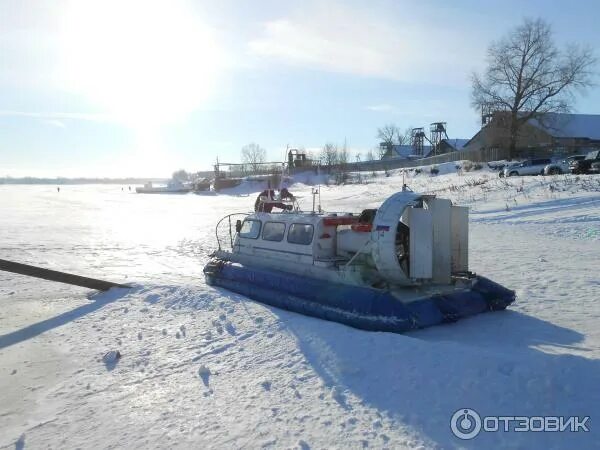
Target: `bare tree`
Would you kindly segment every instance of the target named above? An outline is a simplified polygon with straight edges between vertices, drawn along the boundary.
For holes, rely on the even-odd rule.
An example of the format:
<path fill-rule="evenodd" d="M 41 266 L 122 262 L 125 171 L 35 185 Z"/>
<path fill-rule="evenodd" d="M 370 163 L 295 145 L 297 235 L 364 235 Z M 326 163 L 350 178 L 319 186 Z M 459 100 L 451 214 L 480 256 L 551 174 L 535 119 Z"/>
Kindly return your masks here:
<path fill-rule="evenodd" d="M 398 130 L 397 136 L 397 140 L 399 145 L 409 145 L 411 142 L 412 134 L 413 126 L 406 128 L 404 132 L 403 133 Z"/>
<path fill-rule="evenodd" d="M 258 173 L 260 166 L 260 164 L 266 161 L 266 150 L 255 143 L 250 143 L 242 148 L 241 152 L 242 154 L 242 162 L 250 167 L 253 173 Z"/>
<path fill-rule="evenodd" d="M 509 119 L 506 124 L 509 140 L 510 158 L 514 157 L 519 131 L 524 124 L 533 118 L 543 118 L 544 114 L 551 112 L 568 112 L 573 104 L 575 92 L 591 86 L 593 67 L 596 61 L 591 49 L 573 45 L 559 51 L 554 42 L 550 25 L 541 19 L 526 19 L 523 23 L 510 32 L 502 39 L 491 44 L 488 50 L 486 71 L 481 75 L 474 73 L 472 77 L 472 106 L 479 110 L 485 107 L 497 111 L 505 111 Z"/>
<path fill-rule="evenodd" d="M 338 151 L 337 165 L 338 164 L 337 184 L 342 184 L 346 182 L 348 178 L 348 167 L 347 165 L 350 160 L 350 156 L 347 148 L 346 141 L 344 144 Z"/>
<path fill-rule="evenodd" d="M 338 152 L 338 164 L 343 165 L 347 164 L 349 162 L 350 158 L 346 143 L 345 142 L 343 146 Z"/>
<path fill-rule="evenodd" d="M 397 126 L 393 124 L 387 124 L 382 127 L 378 128 L 377 133 L 377 138 L 381 140 L 379 141 L 387 147 L 391 147 L 396 141 L 399 134 L 399 130 Z"/>
<path fill-rule="evenodd" d="M 358 151 L 355 155 L 356 164 L 357 178 L 358 183 L 361 184 L 363 183 L 362 175 L 361 172 L 362 172 L 361 167 L 361 155 Z"/>
<path fill-rule="evenodd" d="M 336 145 L 331 143 L 326 143 L 321 152 L 320 158 L 321 162 L 324 166 L 330 167 L 338 163 L 339 156 L 338 153 L 338 149 Z"/>
<path fill-rule="evenodd" d="M 380 146 L 378 150 L 379 159 L 382 159 L 387 152 L 395 145 L 405 145 L 410 144 L 412 132 L 412 127 L 408 128 L 403 132 L 400 131 L 399 127 L 393 124 L 388 124 L 378 129 L 377 136 L 380 140 Z"/>
<path fill-rule="evenodd" d="M 175 180 L 182 182 L 189 181 L 191 177 L 191 174 L 187 172 L 183 169 L 182 169 L 175 171 L 172 175 L 172 179 Z"/>

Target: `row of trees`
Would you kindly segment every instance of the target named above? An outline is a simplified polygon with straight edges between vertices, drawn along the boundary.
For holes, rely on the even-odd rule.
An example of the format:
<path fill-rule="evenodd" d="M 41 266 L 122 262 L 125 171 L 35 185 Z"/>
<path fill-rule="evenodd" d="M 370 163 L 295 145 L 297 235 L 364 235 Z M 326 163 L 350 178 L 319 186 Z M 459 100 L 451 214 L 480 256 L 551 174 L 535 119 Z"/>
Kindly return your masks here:
<path fill-rule="evenodd" d="M 327 167 L 344 165 L 351 162 L 370 161 L 382 158 L 385 153 L 385 148 L 379 147 L 371 149 L 363 153 L 349 152 L 346 142 L 343 145 L 331 142 L 327 142 L 319 151 L 305 151 L 308 159 L 313 161 L 314 165 L 318 165 Z M 256 173 L 265 171 L 266 153 L 265 149 L 254 143 L 242 147 L 241 154 L 242 163 L 246 169 L 242 171 Z M 382 140 L 382 142 L 389 142 L 395 144 L 406 144 L 410 143 L 410 132 L 412 128 L 406 130 L 405 134 L 398 133 L 396 125 L 386 125 L 385 128 L 394 132 L 389 141 Z M 378 133 L 378 137 L 380 137 L 379 128 Z"/>
<path fill-rule="evenodd" d="M 346 144 L 341 145 L 331 142 L 327 142 L 320 151 L 316 152 L 306 151 L 307 158 L 311 160 L 316 164 L 329 167 L 332 166 L 344 165 L 352 161 L 361 160 L 361 155 L 355 155 L 353 159 L 348 149 Z M 242 163 L 248 167 L 249 171 L 258 172 L 260 168 L 266 161 L 266 150 L 255 143 L 251 143 L 243 147 L 241 151 L 241 155 Z M 374 159 L 374 152 L 370 150 L 363 156 L 368 160 Z"/>
<path fill-rule="evenodd" d="M 344 165 L 350 162 L 350 156 L 345 143 L 342 147 L 332 143 L 326 143 L 322 149 L 318 156 L 318 161 L 321 165 L 326 166 Z"/>

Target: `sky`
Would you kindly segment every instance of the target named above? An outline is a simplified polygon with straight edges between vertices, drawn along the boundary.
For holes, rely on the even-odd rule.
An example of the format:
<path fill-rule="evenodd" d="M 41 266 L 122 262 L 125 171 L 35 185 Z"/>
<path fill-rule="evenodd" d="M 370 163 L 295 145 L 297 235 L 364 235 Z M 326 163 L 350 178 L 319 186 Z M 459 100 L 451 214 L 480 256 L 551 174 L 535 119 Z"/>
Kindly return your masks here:
<path fill-rule="evenodd" d="M 243 145 L 254 142 L 266 149 L 269 161 L 283 161 L 287 146 L 317 151 L 327 142 L 346 143 L 352 154 L 364 154 L 378 145 L 377 128 L 391 122 L 402 130 L 445 120 L 450 138 L 470 138 L 479 129 L 479 115 L 470 105 L 470 78 L 473 71 L 483 71 L 487 46 L 519 24 L 524 17 L 541 17 L 552 25 L 558 46 L 574 43 L 591 46 L 600 57 L 600 4 L 597 0 L 562 2 L 511 0 L 494 1 L 466 0 L 275 1 L 95 0 L 0 0 L 0 176 L 168 177 L 176 169 L 209 170 L 218 157 L 221 162 L 239 162 Z M 600 115 L 600 84 L 578 97 L 574 112 Z"/>

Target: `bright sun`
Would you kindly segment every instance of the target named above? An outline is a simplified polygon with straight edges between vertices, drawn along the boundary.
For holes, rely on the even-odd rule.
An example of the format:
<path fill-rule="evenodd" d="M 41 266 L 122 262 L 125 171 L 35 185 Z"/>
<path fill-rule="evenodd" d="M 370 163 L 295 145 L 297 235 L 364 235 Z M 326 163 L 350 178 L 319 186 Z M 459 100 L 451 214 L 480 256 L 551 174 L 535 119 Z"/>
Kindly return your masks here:
<path fill-rule="evenodd" d="M 220 64 L 220 56 L 210 32 L 183 3 L 172 1 L 130 1 L 105 0 L 101 1 L 73 1 L 66 13 L 62 45 L 64 57 L 63 67 L 66 80 L 69 85 L 105 107 L 127 123 L 154 121 L 164 122 L 178 119 L 198 106 L 211 92 Z"/>
<path fill-rule="evenodd" d="M 61 40 L 62 55 L 61 74 L 68 88 L 82 94 L 135 132 L 139 147 L 143 145 L 148 153 L 148 144 L 159 146 L 161 128 L 170 123 L 183 119 L 206 100 L 213 90 L 217 76 L 222 65 L 222 59 L 211 30 L 202 23 L 186 3 L 179 1 L 123 1 L 115 0 L 87 1 L 72 1 L 64 15 Z"/>

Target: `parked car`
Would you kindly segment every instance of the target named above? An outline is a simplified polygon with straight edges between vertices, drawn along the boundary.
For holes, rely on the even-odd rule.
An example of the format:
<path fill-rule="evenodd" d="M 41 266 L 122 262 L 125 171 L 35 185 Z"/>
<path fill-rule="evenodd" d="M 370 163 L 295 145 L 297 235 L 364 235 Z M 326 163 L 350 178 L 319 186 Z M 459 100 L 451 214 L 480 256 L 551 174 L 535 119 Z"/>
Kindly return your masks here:
<path fill-rule="evenodd" d="M 505 176 L 504 173 L 505 169 L 518 165 L 522 162 L 518 161 L 520 162 L 508 162 L 499 164 L 495 167 L 489 167 L 493 170 L 499 170 L 498 175 L 501 178 Z"/>
<path fill-rule="evenodd" d="M 518 164 L 507 167 L 504 170 L 504 177 L 511 176 L 536 175 L 543 174 L 545 167 L 552 162 L 550 158 L 545 158 L 541 159 L 535 159 L 527 160 Z"/>
<path fill-rule="evenodd" d="M 596 150 L 590 152 L 586 155 L 584 159 L 577 161 L 573 161 L 570 166 L 572 173 L 577 174 L 584 174 L 591 173 L 592 165 L 600 161 L 600 150 Z"/>
<path fill-rule="evenodd" d="M 490 169 L 496 171 L 500 171 L 504 169 L 505 166 L 506 168 L 507 163 L 505 162 L 496 161 L 494 162 L 488 162 L 487 165 Z"/>
<path fill-rule="evenodd" d="M 565 159 L 549 164 L 544 168 L 544 175 L 553 175 L 567 173 L 571 172 L 570 166 L 572 162 L 584 159 L 586 155 L 573 155 L 575 156 L 570 156 Z"/>

